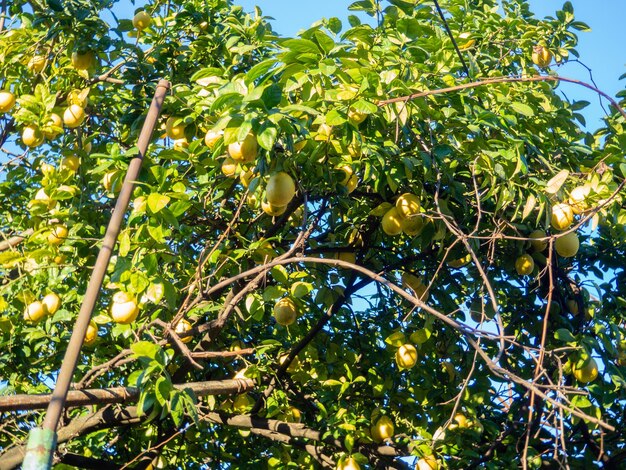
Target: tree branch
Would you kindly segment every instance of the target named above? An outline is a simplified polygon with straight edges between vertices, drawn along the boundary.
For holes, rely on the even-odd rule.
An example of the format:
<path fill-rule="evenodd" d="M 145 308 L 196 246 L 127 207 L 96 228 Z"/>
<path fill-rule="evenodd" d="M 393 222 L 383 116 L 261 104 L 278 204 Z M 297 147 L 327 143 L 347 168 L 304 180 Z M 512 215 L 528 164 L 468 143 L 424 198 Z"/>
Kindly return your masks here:
<path fill-rule="evenodd" d="M 112 387 L 114 388 L 78 390 L 70 391 L 67 397 L 67 406 L 86 406 L 130 402 L 138 399 L 140 395 L 140 389 L 133 387 Z M 174 388 L 179 390 L 190 389 L 198 397 L 211 395 L 230 394 L 238 394 L 246 392 L 255 388 L 255 382 L 250 379 L 231 379 L 227 380 L 202 382 L 192 382 L 184 384 L 175 384 Z M 38 395 L 28 395 L 24 394 L 0 397 L 0 412 L 11 411 L 41 409 L 46 408 L 51 398 L 52 394 Z"/>
<path fill-rule="evenodd" d="M 33 234 L 34 230 L 32 229 L 28 229 L 21 234 L 9 238 L 4 241 L 0 242 L 0 252 L 7 250 L 14 247 L 18 245 L 29 236 Z"/>

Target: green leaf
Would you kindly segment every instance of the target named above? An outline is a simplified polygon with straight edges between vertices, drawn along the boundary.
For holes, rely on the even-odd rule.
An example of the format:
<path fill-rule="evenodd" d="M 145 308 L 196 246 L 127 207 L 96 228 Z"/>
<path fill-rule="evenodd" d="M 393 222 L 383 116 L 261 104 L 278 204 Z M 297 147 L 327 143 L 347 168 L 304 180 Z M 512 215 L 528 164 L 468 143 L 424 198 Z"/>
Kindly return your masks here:
<path fill-rule="evenodd" d="M 170 197 L 166 195 L 156 193 L 152 193 L 148 196 L 147 203 L 150 210 L 155 214 L 162 210 L 170 201 Z"/>
<path fill-rule="evenodd" d="M 328 29 L 335 34 L 339 34 L 342 28 L 342 23 L 340 19 L 336 17 L 330 17 L 326 22 Z"/>
<path fill-rule="evenodd" d="M 383 202 L 375 208 L 374 209 L 370 211 L 369 215 L 375 216 L 378 217 L 382 217 L 387 211 L 393 207 L 392 203 L 387 202 Z"/>
<path fill-rule="evenodd" d="M 327 125 L 334 126 L 339 126 L 345 123 L 346 121 L 346 117 L 338 111 L 334 109 L 327 113 L 326 118 L 325 120 Z"/>
<path fill-rule="evenodd" d="M 257 141 L 261 147 L 267 150 L 273 150 L 274 145 L 276 141 L 278 134 L 278 129 L 269 123 L 264 125 L 257 136 Z"/>
<path fill-rule="evenodd" d="M 281 87 L 275 84 L 272 84 L 264 89 L 261 98 L 267 109 L 272 108 L 276 106 L 281 103 L 282 97 L 282 91 Z"/>
<path fill-rule="evenodd" d="M 548 182 L 544 191 L 549 194 L 556 194 L 563 185 L 567 179 L 569 175 L 569 170 L 562 170 L 551 179 Z"/>
<path fill-rule="evenodd" d="M 290 288 L 290 294 L 295 298 L 302 298 L 309 294 L 313 289 L 313 284 L 307 282 L 299 281 L 292 284 Z"/>
<path fill-rule="evenodd" d="M 522 216 L 522 220 L 526 219 L 533 211 L 536 205 L 537 201 L 536 197 L 532 194 L 529 194 L 524 207 Z"/>
<path fill-rule="evenodd" d="M 364 100 L 358 100 L 357 102 L 353 103 L 350 107 L 361 113 L 368 114 L 373 114 L 378 111 L 378 107 L 374 104 L 368 101 Z"/>
<path fill-rule="evenodd" d="M 322 114 L 317 110 L 311 107 L 306 106 L 302 105 L 298 105 L 294 104 L 295 105 L 289 105 L 282 108 L 283 113 L 291 113 L 295 112 L 302 113 L 306 113 L 315 116 Z"/>
<path fill-rule="evenodd" d="M 513 102 L 512 104 L 511 102 L 511 107 L 517 112 L 527 117 L 533 117 L 534 113 L 533 109 L 529 106 L 523 103 L 517 102 Z"/>
<path fill-rule="evenodd" d="M 246 74 L 244 80 L 247 85 L 249 85 L 259 78 L 268 73 L 277 63 L 276 59 L 271 58 L 264 61 L 260 62 L 252 67 Z"/>
<path fill-rule="evenodd" d="M 175 393 L 172 397 L 170 404 L 171 417 L 177 427 L 181 426 L 183 422 L 185 415 L 185 409 L 183 400 L 180 393 Z"/>
<path fill-rule="evenodd" d="M 145 341 L 141 341 L 133 343 L 129 346 L 135 357 L 146 357 L 151 359 L 155 358 L 160 348 L 159 346 L 151 342 Z"/>
<path fill-rule="evenodd" d="M 385 343 L 390 345 L 392 346 L 399 347 L 406 343 L 406 337 L 403 331 L 395 331 L 385 338 Z"/>
<path fill-rule="evenodd" d="M 314 34 L 316 40 L 323 52 L 328 53 L 334 49 L 335 45 L 334 40 L 321 30 L 317 30 Z"/>
<path fill-rule="evenodd" d="M 420 345 L 426 343 L 429 339 L 432 333 L 430 329 L 423 328 L 411 334 L 410 339 L 412 343 Z"/>
<path fill-rule="evenodd" d="M 271 273 L 274 279 L 278 282 L 286 286 L 289 282 L 289 275 L 285 267 L 281 265 L 276 265 L 278 266 L 274 266 L 271 270 Z"/>
<path fill-rule="evenodd" d="M 162 406 L 167 402 L 169 398 L 170 392 L 173 388 L 171 382 L 166 377 L 162 376 L 157 379 L 155 386 L 155 396 L 159 404 Z"/>
<path fill-rule="evenodd" d="M 285 39 L 287 40 L 280 41 L 280 45 L 285 48 L 293 51 L 299 53 L 310 53 L 318 55 L 320 54 L 320 50 L 317 45 L 313 42 L 309 40 L 303 39 Z"/>
<path fill-rule="evenodd" d="M 554 335 L 557 340 L 569 343 L 574 341 L 575 343 L 576 339 L 569 330 L 565 329 L 566 328 L 561 328 L 556 331 Z"/>
<path fill-rule="evenodd" d="M 343 384 L 340 381 L 332 379 L 328 379 L 322 383 L 322 385 L 327 386 L 340 386 Z"/>

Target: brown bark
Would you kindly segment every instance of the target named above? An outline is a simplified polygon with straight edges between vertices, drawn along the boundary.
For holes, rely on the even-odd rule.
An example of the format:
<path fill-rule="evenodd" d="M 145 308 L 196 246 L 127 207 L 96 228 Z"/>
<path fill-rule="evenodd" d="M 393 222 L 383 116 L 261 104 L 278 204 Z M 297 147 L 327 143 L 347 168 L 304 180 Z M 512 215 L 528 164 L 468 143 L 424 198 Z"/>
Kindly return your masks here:
<path fill-rule="evenodd" d="M 29 236 L 34 232 L 33 229 L 28 229 L 20 235 L 17 235 L 9 238 L 4 241 L 0 242 L 0 252 L 1 252 L 14 247 L 18 245 Z"/>
<path fill-rule="evenodd" d="M 69 425 L 58 430 L 57 437 L 57 443 L 60 444 L 78 436 L 110 427 L 137 424 L 143 420 L 145 416 L 139 417 L 135 406 L 120 409 L 107 406 L 92 414 L 81 416 L 73 420 Z M 15 468 L 22 463 L 24 456 L 25 446 L 17 446 L 0 455 L 0 470 L 10 470 Z"/>
<path fill-rule="evenodd" d="M 137 400 L 140 394 L 140 390 L 133 387 L 115 387 L 113 388 L 80 390 L 68 392 L 66 406 L 82 406 L 121 403 Z M 195 382 L 174 385 L 175 388 L 181 390 L 187 388 L 191 389 L 196 396 L 201 396 L 225 394 L 239 394 L 253 389 L 255 385 L 251 379 L 232 379 L 228 380 L 203 382 Z M 0 397 L 0 412 L 7 411 L 29 410 L 46 408 L 51 398 L 51 394 L 44 395 L 16 395 Z"/>

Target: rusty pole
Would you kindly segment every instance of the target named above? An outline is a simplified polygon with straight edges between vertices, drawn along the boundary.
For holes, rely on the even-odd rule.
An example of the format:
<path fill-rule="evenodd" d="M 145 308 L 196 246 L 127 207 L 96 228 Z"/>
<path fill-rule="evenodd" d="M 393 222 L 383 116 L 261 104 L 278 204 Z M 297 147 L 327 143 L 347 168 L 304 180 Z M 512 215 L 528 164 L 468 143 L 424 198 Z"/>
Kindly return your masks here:
<path fill-rule="evenodd" d="M 100 250 L 71 336 L 42 427 L 31 429 L 22 469 L 27 470 L 51 469 L 53 451 L 56 446 L 56 429 L 65 405 L 67 395 L 84 339 L 106 272 L 134 187 L 134 183 L 138 178 L 144 158 L 166 94 L 171 84 L 166 80 L 160 80 L 138 139 L 138 155 L 131 160 L 119 195 L 105 234 L 102 246 Z"/>

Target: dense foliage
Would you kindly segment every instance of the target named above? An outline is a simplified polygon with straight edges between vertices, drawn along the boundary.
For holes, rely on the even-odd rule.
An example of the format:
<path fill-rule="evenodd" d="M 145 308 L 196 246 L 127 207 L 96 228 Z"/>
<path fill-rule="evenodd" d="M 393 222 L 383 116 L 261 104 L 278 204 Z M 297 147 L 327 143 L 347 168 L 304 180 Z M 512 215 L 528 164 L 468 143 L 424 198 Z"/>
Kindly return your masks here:
<path fill-rule="evenodd" d="M 626 397 L 625 286 L 624 117 L 614 106 L 596 134 L 584 131 L 583 102 L 570 102 L 559 93 L 558 64 L 576 57 L 577 31 L 586 30 L 568 3 L 552 18 L 537 20 L 524 0 L 442 0 L 443 18 L 430 0 L 355 1 L 348 25 L 335 18 L 321 20 L 296 38 L 280 38 L 259 10 L 248 14 L 228 0 L 150 1 L 143 17 L 119 19 L 117 2 L 80 0 L 13 0 L 0 31 L 0 88 L 18 100 L 1 95 L 0 226 L 0 373 L 3 395 L 47 393 L 54 384 L 115 199 L 159 78 L 172 84 L 108 273 L 75 377 L 76 388 L 139 387 L 139 401 L 70 409 L 60 426 L 73 431 L 60 443 L 56 461 L 100 469 L 105 462 L 131 467 L 216 468 L 401 467 L 419 457 L 421 468 L 567 468 L 620 467 L 626 460 L 623 404 Z M 3 412 L 0 433 L 0 466 L 12 464 L 30 428 L 41 423 L 43 411 Z M 247 393 L 197 397 L 184 383 L 228 380 L 238 374 L 256 381 Z M 112 412 L 96 427 L 86 425 L 85 416 L 101 415 Z M 492 82 L 455 88 L 491 77 Z"/>

